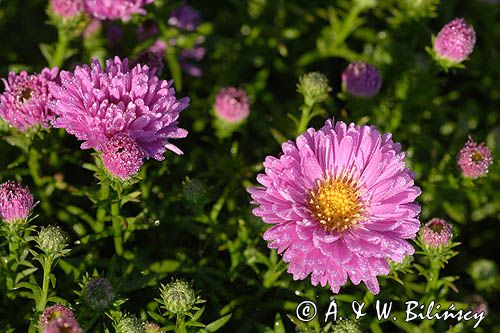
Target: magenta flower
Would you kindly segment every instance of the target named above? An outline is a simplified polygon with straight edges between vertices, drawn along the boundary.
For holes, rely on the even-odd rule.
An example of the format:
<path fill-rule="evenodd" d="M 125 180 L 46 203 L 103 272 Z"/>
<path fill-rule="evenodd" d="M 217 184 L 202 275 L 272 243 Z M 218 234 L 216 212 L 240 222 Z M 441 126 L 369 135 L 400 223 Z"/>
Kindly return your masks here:
<path fill-rule="evenodd" d="M 250 111 L 249 107 L 248 96 L 244 90 L 233 87 L 228 87 L 226 88 L 222 88 L 216 97 L 215 102 L 214 109 L 217 116 L 221 119 L 229 123 L 237 123 L 241 122 L 246 119 L 249 115 Z"/>
<path fill-rule="evenodd" d="M 492 164 L 493 160 L 490 150 L 486 147 L 484 143 L 476 143 L 470 136 L 466 143 L 459 153 L 458 152 L 457 161 L 458 165 L 463 175 L 470 178 L 475 179 L 488 173 L 489 166 Z"/>
<path fill-rule="evenodd" d="M 120 19 L 123 21 L 129 21 L 134 14 L 138 14 L 145 15 L 146 13 L 144 6 L 153 2 L 155 0 L 85 0 L 85 9 L 88 13 L 97 18 L 103 20 L 116 20 Z"/>
<path fill-rule="evenodd" d="M 25 70 L 18 74 L 10 72 L 7 80 L 2 79 L 5 87 L 4 93 L 0 95 L 0 117 L 19 130 L 24 131 L 38 125 L 45 128 L 49 127 L 50 121 L 53 117 L 53 111 L 48 107 L 48 102 L 51 98 L 48 86 L 49 82 L 54 82 L 58 80 L 58 68 L 49 69 L 45 67 L 40 74 L 29 75 Z"/>
<path fill-rule="evenodd" d="M 201 21 L 201 16 L 199 11 L 188 5 L 184 5 L 172 11 L 168 20 L 168 24 L 179 28 L 184 30 L 193 31 L 200 25 Z"/>
<path fill-rule="evenodd" d="M 457 18 L 444 26 L 438 34 L 434 41 L 434 50 L 439 57 L 455 63 L 459 63 L 463 61 L 472 53 L 476 40 L 476 35 L 473 27 L 467 24 L 463 18 Z"/>
<path fill-rule="evenodd" d="M 372 65 L 362 62 L 351 62 L 342 74 L 342 82 L 348 94 L 358 97 L 371 97 L 377 94 L 380 90 L 382 83 L 382 79 L 378 70 Z"/>
<path fill-rule="evenodd" d="M 388 259 L 401 263 L 405 256 L 415 253 L 413 248 L 405 239 L 415 238 L 420 225 L 418 218 L 420 207 L 414 200 L 421 194 L 420 188 L 414 185 L 414 173 L 405 167 L 404 156 L 400 144 L 393 142 L 390 133 L 382 135 L 372 126 L 349 124 L 328 120 L 319 131 L 310 128 L 293 142 L 289 141 L 282 145 L 282 153 L 279 158 L 268 156 L 264 162 L 265 174 L 259 174 L 257 178 L 262 187 L 248 188 L 254 203 L 259 206 L 252 211 L 265 222 L 273 225 L 263 236 L 269 242 L 268 246 L 283 254 L 284 261 L 290 263 L 288 270 L 295 280 L 301 280 L 311 275 L 311 284 L 324 286 L 328 283 L 333 293 L 337 293 L 349 278 L 356 285 L 363 281 L 372 293 L 377 294 L 380 289 L 376 276 L 388 274 L 389 270 Z"/>
<path fill-rule="evenodd" d="M 68 317 L 63 316 L 53 320 L 49 322 L 49 323 L 43 331 L 43 333 L 84 333 L 76 319 Z"/>
<path fill-rule="evenodd" d="M 72 310 L 60 304 L 56 304 L 46 308 L 40 317 L 40 324 L 41 328 L 45 330 L 51 322 L 56 321 L 61 318 L 75 319 L 74 314 Z"/>
<path fill-rule="evenodd" d="M 136 142 L 125 133 L 119 133 L 106 142 L 102 150 L 102 161 L 107 170 L 111 172 L 111 174 L 123 180 L 129 179 L 129 178 L 138 173 L 143 164 L 144 156 L 143 152 Z"/>
<path fill-rule="evenodd" d="M 83 9 L 84 4 L 83 1 L 85 0 L 50 0 L 50 4 L 52 11 L 61 16 L 66 18 L 70 18 L 75 16 L 79 14 Z"/>
<path fill-rule="evenodd" d="M 13 181 L 8 181 L 0 184 L 0 218 L 8 223 L 14 223 L 14 222 L 27 219 L 35 205 L 33 197 L 28 187 L 23 187 L 20 183 Z"/>
<path fill-rule="evenodd" d="M 130 69 L 127 59 L 122 60 L 116 57 L 106 61 L 106 68 L 102 68 L 98 60 L 94 59 L 91 65 L 77 66 L 74 72 L 61 71 L 61 85 L 52 84 L 50 88 L 56 100 L 53 104 L 57 117 L 53 122 L 55 127 L 64 129 L 69 133 L 84 141 L 81 146 L 82 149 L 94 149 L 102 152 L 109 165 L 114 165 L 119 157 L 126 157 L 127 166 L 123 171 L 131 171 L 137 168 L 139 152 L 146 158 L 162 160 L 167 149 L 182 155 L 181 150 L 169 142 L 170 139 L 187 137 L 187 131 L 178 127 L 179 114 L 189 105 L 189 98 L 177 99 L 171 81 L 160 80 L 149 67 L 139 64 Z M 117 146 L 121 145 L 130 151 L 125 153 Z M 119 155 L 113 156 L 113 151 Z"/>
<path fill-rule="evenodd" d="M 433 218 L 422 227 L 422 240 L 424 244 L 431 248 L 435 248 L 443 246 L 449 244 L 450 241 L 453 235 L 452 232 L 452 226 L 444 220 L 437 218 Z"/>

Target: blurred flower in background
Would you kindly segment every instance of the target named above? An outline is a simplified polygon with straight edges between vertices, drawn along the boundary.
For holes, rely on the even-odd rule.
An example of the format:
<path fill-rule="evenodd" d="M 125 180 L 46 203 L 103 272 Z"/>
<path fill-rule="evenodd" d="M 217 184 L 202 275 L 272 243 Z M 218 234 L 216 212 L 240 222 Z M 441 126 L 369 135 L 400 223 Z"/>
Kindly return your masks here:
<path fill-rule="evenodd" d="M 357 97 L 372 97 L 378 93 L 382 84 L 382 79 L 378 70 L 372 65 L 362 62 L 354 62 L 349 64 L 345 71 L 342 74 L 342 83 L 345 89 L 348 94 Z"/>
<path fill-rule="evenodd" d="M 470 178 L 475 179 L 482 176 L 487 175 L 489 167 L 492 164 L 493 160 L 490 150 L 486 147 L 484 143 L 476 143 L 470 136 L 463 148 L 459 152 L 457 158 L 457 162 L 460 169 L 463 175 Z"/>
<path fill-rule="evenodd" d="M 455 63 L 459 63 L 465 60 L 473 51 L 476 40 L 476 35 L 473 27 L 467 24 L 463 18 L 456 18 L 444 26 L 440 31 L 434 41 L 434 51 L 436 52 L 437 56 L 445 60 Z"/>

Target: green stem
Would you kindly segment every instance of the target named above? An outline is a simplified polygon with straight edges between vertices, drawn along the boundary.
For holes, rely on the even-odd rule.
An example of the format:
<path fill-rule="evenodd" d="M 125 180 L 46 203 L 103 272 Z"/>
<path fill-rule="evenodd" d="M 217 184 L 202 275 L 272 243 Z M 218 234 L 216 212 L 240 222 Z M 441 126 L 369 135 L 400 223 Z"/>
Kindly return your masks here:
<path fill-rule="evenodd" d="M 314 105 L 315 104 L 307 101 L 306 102 L 302 107 L 301 110 L 302 112 L 301 117 L 299 123 L 297 127 L 297 136 L 298 136 L 306 130 L 310 120 L 311 119 L 310 114 Z"/>
<path fill-rule="evenodd" d="M 433 292 L 437 290 L 439 281 L 440 265 L 440 263 L 438 259 L 430 258 L 430 270 L 428 278 L 428 283 L 426 288 L 426 292 Z"/>
<path fill-rule="evenodd" d="M 185 319 L 183 315 L 178 315 L 176 319 L 176 325 L 175 332 L 178 333 L 185 333 L 187 332 L 185 326 Z"/>
<path fill-rule="evenodd" d="M 106 212 L 106 206 L 102 203 L 108 199 L 110 192 L 109 188 L 109 184 L 107 182 L 101 181 L 100 185 L 99 194 L 99 200 L 101 203 L 98 208 L 97 211 L 96 219 L 96 223 L 93 227 L 95 232 L 100 232 L 104 230 L 104 226 L 107 213 Z"/>
<path fill-rule="evenodd" d="M 61 67 L 66 59 L 66 55 L 70 40 L 68 36 L 61 28 L 62 27 L 58 27 L 58 41 L 56 49 L 52 58 L 49 64 L 51 68 L 52 67 Z"/>
<path fill-rule="evenodd" d="M 48 293 L 50 278 L 50 274 L 53 262 L 53 256 L 51 255 L 47 255 L 43 263 L 43 278 L 42 289 L 40 297 L 36 305 L 36 309 L 39 313 L 45 309 L 48 297 Z"/>
<path fill-rule="evenodd" d="M 113 232 L 115 251 L 117 255 L 122 256 L 123 254 L 123 248 L 122 219 L 120 216 L 120 201 L 121 200 L 117 199 L 112 201 L 111 208 L 112 222 Z"/>

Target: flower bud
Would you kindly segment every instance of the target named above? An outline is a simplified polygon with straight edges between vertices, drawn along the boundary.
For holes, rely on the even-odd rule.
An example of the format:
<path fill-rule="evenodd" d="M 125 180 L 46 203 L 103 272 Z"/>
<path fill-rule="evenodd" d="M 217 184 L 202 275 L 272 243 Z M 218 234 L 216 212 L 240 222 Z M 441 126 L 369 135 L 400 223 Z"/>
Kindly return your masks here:
<path fill-rule="evenodd" d="M 342 74 L 342 83 L 346 92 L 350 95 L 357 97 L 371 97 L 377 94 L 380 90 L 382 83 L 382 79 L 378 70 L 372 65 L 362 62 L 354 62 L 349 64 L 345 71 Z"/>
<path fill-rule="evenodd" d="M 43 333 L 84 333 L 80 326 L 76 319 L 67 317 L 61 317 L 51 321 L 43 331 Z"/>
<path fill-rule="evenodd" d="M 487 174 L 489 170 L 488 170 L 493 161 L 492 156 L 490 150 L 486 147 L 484 143 L 476 143 L 469 136 L 469 139 L 459 153 L 458 152 L 457 161 L 458 165 L 463 175 L 466 177 L 473 179 L 483 176 Z"/>
<path fill-rule="evenodd" d="M 162 333 L 161 328 L 160 326 L 154 323 L 148 323 L 144 325 L 144 333 Z"/>
<path fill-rule="evenodd" d="M 452 226 L 444 220 L 437 218 L 432 218 L 422 229 L 422 240 L 425 245 L 430 248 L 437 248 L 442 247 L 449 244 L 453 235 L 452 232 Z"/>
<path fill-rule="evenodd" d="M 0 184 L 0 218 L 7 223 L 14 223 L 25 220 L 27 219 L 35 205 L 32 195 L 28 187 L 23 187 L 20 183 L 13 181 L 7 181 L 7 182 Z"/>
<path fill-rule="evenodd" d="M 467 24 L 463 18 L 457 18 L 444 26 L 438 34 L 434 41 L 434 45 L 433 47 L 437 57 L 456 64 L 463 61 L 472 53 L 476 40 L 476 35 L 473 27 Z"/>
<path fill-rule="evenodd" d="M 486 301 L 481 295 L 475 294 L 470 297 L 469 298 L 466 302 L 470 304 L 470 310 L 474 313 L 484 313 L 484 315 L 488 315 L 489 311 L 488 303 Z"/>
<path fill-rule="evenodd" d="M 497 288 L 499 280 L 498 269 L 494 261 L 486 259 L 479 259 L 472 263 L 468 270 L 469 275 L 471 276 L 478 290 L 491 291 Z"/>
<path fill-rule="evenodd" d="M 136 317 L 137 316 L 129 315 L 124 315 L 118 322 L 115 326 L 116 333 L 143 333 L 144 331 L 144 325 L 141 320 Z"/>
<path fill-rule="evenodd" d="M 208 198 L 208 191 L 207 187 L 205 183 L 198 179 L 191 179 L 187 178 L 183 183 L 183 187 L 182 191 L 185 198 L 188 203 L 196 207 L 201 207 L 207 202 Z"/>
<path fill-rule="evenodd" d="M 73 311 L 66 307 L 60 304 L 55 304 L 45 309 L 40 317 L 40 326 L 43 330 L 44 329 L 48 326 L 49 323 L 62 317 L 74 319 L 74 315 Z"/>
<path fill-rule="evenodd" d="M 108 280 L 104 278 L 96 277 L 89 280 L 84 287 L 82 293 L 82 298 L 86 305 L 95 310 L 103 310 L 109 307 L 114 297 L 113 290 L 112 286 Z"/>
<path fill-rule="evenodd" d="M 331 90 L 328 80 L 325 75 L 319 72 L 311 72 L 306 74 L 299 78 L 299 82 L 297 86 L 297 91 L 303 95 L 307 104 L 312 104 L 321 102 L 328 98 L 328 94 Z"/>
<path fill-rule="evenodd" d="M 58 226 L 51 225 L 46 227 L 42 227 L 39 232 L 36 240 L 40 249 L 46 253 L 49 254 L 49 253 L 53 254 L 58 253 L 64 249 L 67 245 L 69 239 L 66 233 Z"/>
<path fill-rule="evenodd" d="M 355 321 L 351 320 L 344 320 L 346 319 L 337 321 L 335 325 L 332 330 L 332 333 L 362 333 L 362 332 L 359 326 Z"/>
<path fill-rule="evenodd" d="M 228 123 L 239 123 L 243 121 L 248 117 L 250 112 L 248 98 L 247 94 L 244 90 L 233 87 L 228 87 L 220 90 L 219 94 L 216 97 L 214 108 L 216 116 L 220 119 Z"/>
<path fill-rule="evenodd" d="M 50 0 L 50 7 L 53 12 L 62 17 L 66 18 L 70 18 L 74 17 L 80 13 L 83 9 L 84 5 L 84 0 Z"/>
<path fill-rule="evenodd" d="M 186 313 L 193 307 L 196 302 L 196 297 L 195 292 L 191 286 L 187 282 L 179 280 L 176 280 L 166 285 L 161 287 L 161 296 L 163 300 L 166 310 L 173 314 L 177 315 Z"/>
<path fill-rule="evenodd" d="M 101 158 L 104 165 L 112 178 L 116 178 L 123 181 L 127 180 L 138 173 L 143 164 L 144 158 L 145 156 L 136 142 L 126 134 L 118 134 L 113 137 L 104 145 Z"/>

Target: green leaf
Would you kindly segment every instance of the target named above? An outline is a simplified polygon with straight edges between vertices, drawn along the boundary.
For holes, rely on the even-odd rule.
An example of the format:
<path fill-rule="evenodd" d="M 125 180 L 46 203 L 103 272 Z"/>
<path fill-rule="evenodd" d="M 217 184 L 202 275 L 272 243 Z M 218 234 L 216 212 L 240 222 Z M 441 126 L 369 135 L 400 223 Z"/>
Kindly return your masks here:
<path fill-rule="evenodd" d="M 274 326 L 274 333 L 286 333 L 285 330 L 285 328 L 283 322 L 279 313 L 277 313 L 275 317 Z"/>
<path fill-rule="evenodd" d="M 225 325 L 230 319 L 232 315 L 232 313 L 231 313 L 227 315 L 226 315 L 211 323 L 206 326 L 206 330 L 209 332 L 215 332 Z"/>

